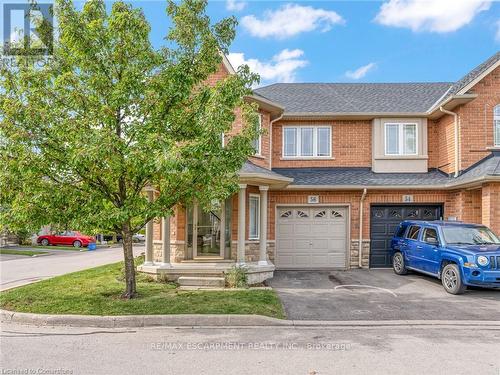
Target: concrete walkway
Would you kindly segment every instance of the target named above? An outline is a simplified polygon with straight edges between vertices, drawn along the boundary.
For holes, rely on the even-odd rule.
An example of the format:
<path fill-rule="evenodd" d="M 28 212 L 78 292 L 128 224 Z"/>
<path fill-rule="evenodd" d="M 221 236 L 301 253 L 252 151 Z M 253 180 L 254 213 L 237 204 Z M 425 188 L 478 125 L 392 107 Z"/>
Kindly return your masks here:
<path fill-rule="evenodd" d="M 23 256 L 2 258 L 0 265 L 0 290 L 4 290 L 38 281 L 60 275 L 98 266 L 117 262 L 123 259 L 123 253 L 122 248 L 117 246 L 109 248 L 100 248 L 94 251 L 83 251 L 51 250 L 42 249 L 35 247 L 24 250 L 50 251 L 50 256 L 29 257 Z M 136 245 L 134 248 L 134 255 L 137 256 L 144 252 L 144 245 Z"/>

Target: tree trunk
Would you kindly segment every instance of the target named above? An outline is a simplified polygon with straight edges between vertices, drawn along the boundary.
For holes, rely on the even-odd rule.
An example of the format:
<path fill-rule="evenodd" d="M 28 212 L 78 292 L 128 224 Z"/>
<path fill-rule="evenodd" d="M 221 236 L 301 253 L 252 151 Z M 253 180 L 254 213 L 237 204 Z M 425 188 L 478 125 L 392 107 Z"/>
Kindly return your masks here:
<path fill-rule="evenodd" d="M 123 298 L 130 299 L 136 297 L 136 287 L 135 268 L 133 252 L 133 245 L 132 234 L 130 230 L 130 226 L 128 224 L 124 225 L 122 230 L 123 240 L 123 247 L 125 267 L 125 276 L 126 288 L 122 296 Z"/>

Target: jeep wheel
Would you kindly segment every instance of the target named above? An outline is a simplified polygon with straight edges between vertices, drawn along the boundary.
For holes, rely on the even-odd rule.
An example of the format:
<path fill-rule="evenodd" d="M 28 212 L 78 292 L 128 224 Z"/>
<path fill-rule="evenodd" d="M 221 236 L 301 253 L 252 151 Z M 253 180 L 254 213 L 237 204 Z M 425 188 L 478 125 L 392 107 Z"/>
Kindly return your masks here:
<path fill-rule="evenodd" d="M 393 258 L 393 268 L 394 272 L 398 275 L 404 275 L 408 273 L 408 271 L 405 265 L 404 260 L 403 254 L 400 252 L 396 252 Z"/>
<path fill-rule="evenodd" d="M 467 287 L 463 282 L 459 268 L 456 264 L 449 264 L 444 267 L 441 277 L 443 287 L 448 293 L 456 295 L 464 293 Z"/>

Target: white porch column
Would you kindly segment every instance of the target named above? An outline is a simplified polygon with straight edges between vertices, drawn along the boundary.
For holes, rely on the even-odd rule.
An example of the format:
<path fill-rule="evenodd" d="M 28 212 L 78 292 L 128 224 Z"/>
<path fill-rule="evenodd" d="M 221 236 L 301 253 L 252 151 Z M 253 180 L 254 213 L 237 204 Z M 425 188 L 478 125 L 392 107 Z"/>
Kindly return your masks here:
<path fill-rule="evenodd" d="M 153 220 L 150 220 L 146 225 L 146 230 L 145 253 L 145 260 L 144 265 L 149 266 L 153 265 Z M 153 195 L 154 193 L 152 189 L 148 190 L 147 189 L 147 193 L 149 202 L 153 202 Z"/>
<path fill-rule="evenodd" d="M 198 229 L 198 203 L 196 200 L 193 202 L 192 221 L 193 219 L 192 232 L 192 251 L 191 258 L 189 259 L 193 259 L 198 256 L 197 255 Z"/>
<path fill-rule="evenodd" d="M 171 266 L 170 261 L 170 216 L 162 217 L 162 258 L 161 267 L 164 268 L 168 268 Z"/>
<path fill-rule="evenodd" d="M 267 258 L 267 222 L 268 200 L 268 192 L 269 186 L 259 186 L 260 194 L 260 245 L 259 258 L 258 265 L 268 265 Z"/>
<path fill-rule="evenodd" d="M 245 252 L 246 230 L 246 190 L 247 184 L 239 184 L 238 203 L 238 232 L 237 255 L 237 263 L 241 265 L 245 264 Z"/>

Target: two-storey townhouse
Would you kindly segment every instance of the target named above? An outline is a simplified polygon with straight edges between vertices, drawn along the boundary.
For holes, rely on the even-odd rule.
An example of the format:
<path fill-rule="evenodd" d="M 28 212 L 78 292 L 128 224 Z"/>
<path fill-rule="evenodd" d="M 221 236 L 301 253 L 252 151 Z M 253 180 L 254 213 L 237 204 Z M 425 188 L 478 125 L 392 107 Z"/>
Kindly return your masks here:
<path fill-rule="evenodd" d="M 256 152 L 240 170 L 240 192 L 221 203 L 216 211 L 204 212 L 198 207 L 177 207 L 174 216 L 157 220 L 146 244 L 146 263 L 140 270 L 176 280 L 181 276 L 221 276 L 223 271 L 235 264 L 246 264 L 250 282 L 259 282 L 272 276 L 274 269 L 300 269 L 390 267 L 389 242 L 397 224 L 404 219 L 430 220 L 447 219 L 483 223 L 500 234 L 500 52 L 496 54 L 456 82 L 409 83 L 280 83 L 256 89 L 249 99 L 259 105 L 260 125 L 265 132 L 255 142 Z M 235 73 L 226 58 L 213 80 Z M 185 277 L 178 280 L 188 284 L 194 280 Z M 237 131 L 241 123 L 237 119 L 233 131 Z"/>

